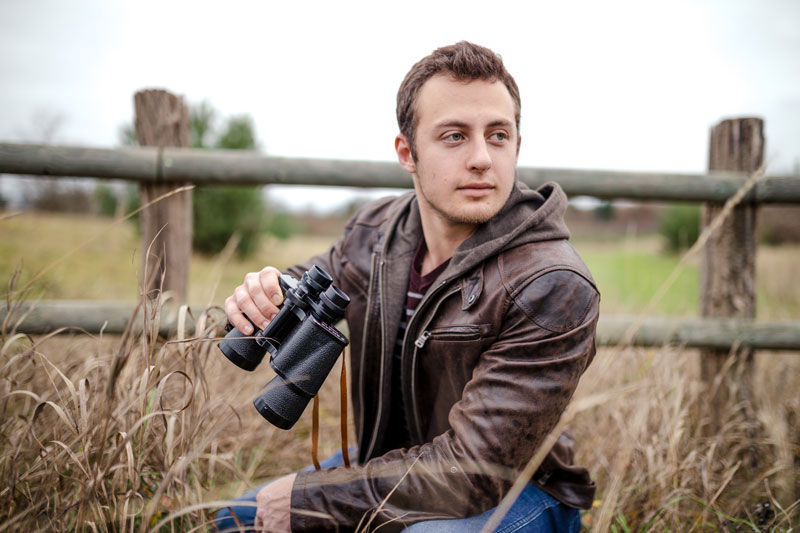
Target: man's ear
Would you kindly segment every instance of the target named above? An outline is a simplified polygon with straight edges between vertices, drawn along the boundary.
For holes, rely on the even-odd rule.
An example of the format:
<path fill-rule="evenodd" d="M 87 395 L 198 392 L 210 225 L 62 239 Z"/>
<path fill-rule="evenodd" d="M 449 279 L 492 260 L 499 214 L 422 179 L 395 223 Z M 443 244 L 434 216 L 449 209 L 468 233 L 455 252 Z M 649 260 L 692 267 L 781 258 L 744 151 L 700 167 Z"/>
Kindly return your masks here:
<path fill-rule="evenodd" d="M 516 152 L 516 157 L 515 162 L 518 161 L 519 153 L 520 153 L 521 141 L 521 137 L 518 133 L 517 141 Z"/>
<path fill-rule="evenodd" d="M 412 174 L 416 172 L 415 162 L 411 153 L 411 147 L 406 136 L 402 134 L 398 134 L 395 139 L 395 147 L 398 159 L 398 161 L 403 169 Z"/>

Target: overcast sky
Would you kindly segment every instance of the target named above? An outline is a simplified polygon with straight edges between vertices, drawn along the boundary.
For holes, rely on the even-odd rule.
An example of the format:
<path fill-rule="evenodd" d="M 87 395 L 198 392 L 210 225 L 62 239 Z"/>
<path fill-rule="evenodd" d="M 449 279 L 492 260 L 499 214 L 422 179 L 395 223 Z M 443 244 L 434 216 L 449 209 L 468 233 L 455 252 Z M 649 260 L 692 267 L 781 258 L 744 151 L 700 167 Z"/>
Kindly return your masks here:
<path fill-rule="evenodd" d="M 182 95 L 190 104 L 208 100 L 224 116 L 246 113 L 254 119 L 261 148 L 270 155 L 394 161 L 393 140 L 397 130 L 394 112 L 396 88 L 411 65 L 436 47 L 466 38 L 500 52 L 522 90 L 522 166 L 534 166 L 696 172 L 706 169 L 708 129 L 722 118 L 757 115 L 766 120 L 768 173 L 787 173 L 800 163 L 800 3 L 796 0 L 641 1 L 485 2 L 287 2 L 109 1 L 5 0 L 0 5 L 0 141 L 39 141 L 54 122 L 52 143 L 108 147 L 117 146 L 119 125 L 132 122 L 134 91 L 158 86 Z M 323 195 L 282 188 L 294 205 L 339 201 L 343 196 L 327 189 Z"/>

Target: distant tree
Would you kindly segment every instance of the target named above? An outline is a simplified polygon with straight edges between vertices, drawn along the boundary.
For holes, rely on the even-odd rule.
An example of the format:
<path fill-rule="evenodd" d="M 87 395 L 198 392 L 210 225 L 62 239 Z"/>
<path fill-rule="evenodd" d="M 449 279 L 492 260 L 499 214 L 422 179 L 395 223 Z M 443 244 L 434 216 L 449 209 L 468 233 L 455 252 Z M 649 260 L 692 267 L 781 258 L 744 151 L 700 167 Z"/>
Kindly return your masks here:
<path fill-rule="evenodd" d="M 138 145 L 135 128 L 133 124 L 121 124 L 118 129 L 118 136 L 119 144 L 124 147 L 133 147 Z"/>
<path fill-rule="evenodd" d="M 108 217 L 112 217 L 116 214 L 117 208 L 119 202 L 117 196 L 109 186 L 103 183 L 100 183 L 94 187 L 94 198 L 97 210 L 100 215 Z"/>
<path fill-rule="evenodd" d="M 609 221 L 613 219 L 615 215 L 615 209 L 611 201 L 605 200 L 598 205 L 594 208 L 593 212 L 595 219 L 602 221 Z"/>
<path fill-rule="evenodd" d="M 216 112 L 209 102 L 205 100 L 199 104 L 190 106 L 189 143 L 192 148 L 207 148 L 206 140 L 208 136 L 213 133 L 214 125 L 216 117 Z"/>
<path fill-rule="evenodd" d="M 248 149 L 253 150 L 257 148 L 255 137 L 255 128 L 251 118 L 247 115 L 240 115 L 229 118 L 223 132 L 216 142 L 216 147 L 222 149 Z"/>
<path fill-rule="evenodd" d="M 229 186 L 217 186 L 213 187 L 198 187 L 193 193 L 193 215 L 194 219 L 193 248 L 198 251 L 206 253 L 217 253 L 221 251 L 232 236 L 238 234 L 240 239 L 237 251 L 241 257 L 247 256 L 257 248 L 259 236 L 264 229 L 265 219 L 265 211 L 259 188 L 255 187 Z M 247 114 L 228 118 L 221 133 L 214 143 L 215 148 L 234 150 L 252 150 L 256 148 L 255 131 L 252 120 Z M 190 138 L 196 148 L 205 148 L 205 140 L 212 128 L 216 112 L 205 102 L 191 110 L 190 129 Z"/>
<path fill-rule="evenodd" d="M 62 178 L 47 178 L 36 176 L 24 181 L 23 203 L 27 206 L 41 210 L 80 213 L 91 212 L 92 204 L 91 187 L 80 181 Z M 59 112 L 44 108 L 36 110 L 32 115 L 28 127 L 18 130 L 17 135 L 28 142 L 43 144 L 52 144 L 60 139 L 60 131 L 66 121 L 65 116 Z"/>
<path fill-rule="evenodd" d="M 700 209 L 698 205 L 686 204 L 672 204 L 663 211 L 659 218 L 659 233 L 664 237 L 668 250 L 672 251 L 676 251 L 690 247 L 696 241 L 699 236 L 700 228 Z"/>

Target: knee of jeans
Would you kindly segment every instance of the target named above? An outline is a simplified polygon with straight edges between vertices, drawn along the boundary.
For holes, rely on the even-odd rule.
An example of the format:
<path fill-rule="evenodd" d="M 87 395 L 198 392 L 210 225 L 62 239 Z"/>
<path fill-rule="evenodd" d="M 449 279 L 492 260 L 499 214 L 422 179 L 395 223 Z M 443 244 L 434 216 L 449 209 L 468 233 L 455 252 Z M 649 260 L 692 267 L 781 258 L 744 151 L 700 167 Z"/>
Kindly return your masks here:
<path fill-rule="evenodd" d="M 218 510 L 214 515 L 213 523 L 217 530 L 222 530 L 227 529 L 235 525 L 230 512 L 228 508 L 223 508 Z"/>
<path fill-rule="evenodd" d="M 231 505 L 233 506 L 224 507 L 220 509 L 215 513 L 213 523 L 218 531 L 241 531 L 241 527 L 248 528 L 252 528 L 256 511 L 256 507 L 245 506 L 241 506 Z M 251 531 L 251 529 L 246 529 L 246 531 Z M 235 513 L 235 519 L 232 513 Z"/>

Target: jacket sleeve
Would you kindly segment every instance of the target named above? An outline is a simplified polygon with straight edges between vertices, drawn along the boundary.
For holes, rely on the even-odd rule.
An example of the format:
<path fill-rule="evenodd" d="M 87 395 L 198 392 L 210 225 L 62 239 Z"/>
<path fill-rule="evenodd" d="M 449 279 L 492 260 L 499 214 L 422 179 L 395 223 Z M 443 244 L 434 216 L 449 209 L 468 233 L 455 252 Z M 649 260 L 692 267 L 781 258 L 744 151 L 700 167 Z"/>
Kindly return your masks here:
<path fill-rule="evenodd" d="M 292 530 L 353 530 L 363 521 L 373 520 L 369 529 L 391 521 L 382 530 L 428 520 L 461 518 L 475 515 L 496 506 L 552 428 L 567 405 L 582 374 L 595 352 L 595 331 L 598 314 L 599 295 L 594 287 L 578 274 L 567 270 L 550 272 L 539 277 L 509 297 L 501 331 L 490 348 L 483 352 L 459 400 L 451 409 L 448 418 L 450 429 L 427 443 L 404 450 L 394 450 L 361 466 L 298 473 L 292 492 Z"/>

